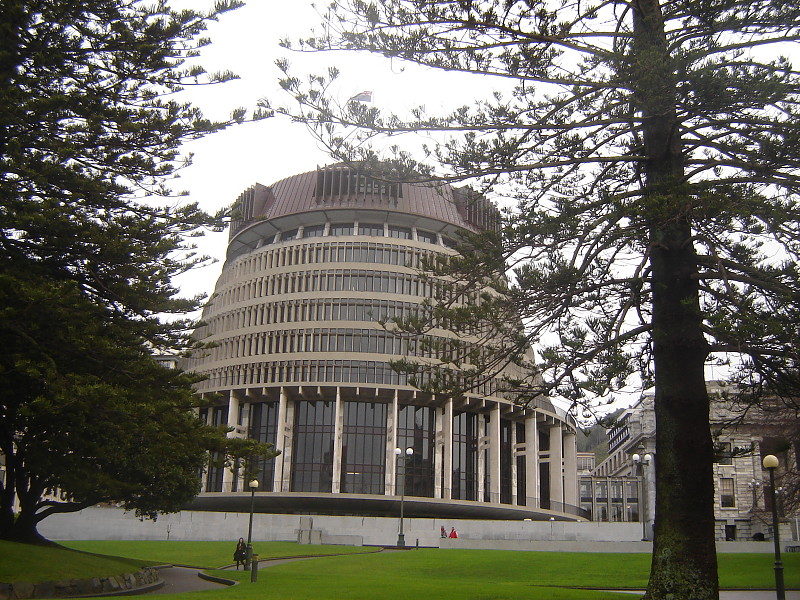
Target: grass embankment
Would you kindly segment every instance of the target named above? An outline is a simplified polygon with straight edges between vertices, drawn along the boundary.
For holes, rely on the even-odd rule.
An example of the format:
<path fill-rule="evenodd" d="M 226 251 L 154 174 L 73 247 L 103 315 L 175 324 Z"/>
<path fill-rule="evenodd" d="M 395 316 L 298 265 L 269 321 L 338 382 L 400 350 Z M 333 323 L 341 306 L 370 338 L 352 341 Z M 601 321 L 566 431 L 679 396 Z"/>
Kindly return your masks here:
<path fill-rule="evenodd" d="M 354 554 L 286 563 L 268 568 L 262 565 L 257 583 L 249 583 L 250 574 L 242 571 L 212 571 L 222 576 L 241 581 L 243 585 L 192 594 L 199 598 L 227 600 L 416 600 L 435 597 L 439 600 L 603 600 L 628 598 L 632 596 L 586 590 L 565 589 L 572 586 L 612 589 L 640 589 L 646 587 L 651 556 L 644 554 L 557 553 L 422 549 L 414 551 Z M 126 557 L 136 564 L 171 563 L 211 567 L 229 564 L 233 545 L 226 542 L 129 542 L 106 541 L 102 542 L 68 542 L 71 549 Z M 719 555 L 721 587 L 725 588 L 756 589 L 774 587 L 773 557 L 769 554 Z M 318 553 L 336 554 L 370 551 L 366 548 L 297 545 L 293 543 L 256 542 L 253 547 L 262 558 Z M 800 589 L 800 554 L 784 556 L 786 586 L 791 589 Z M 63 559 L 43 556 L 34 560 L 37 573 Z M 0 581 L 7 581 L 6 548 L 0 545 Z M 70 562 L 81 553 L 61 550 Z M 159 596 L 164 600 L 187 595 Z M 87 556 L 93 560 L 103 560 L 95 554 Z M 34 548 L 38 552 L 52 549 Z"/>
<path fill-rule="evenodd" d="M 49 580 L 53 581 L 107 576 L 136 572 L 143 566 L 157 563 L 145 560 L 138 560 L 117 556 L 111 551 L 109 556 L 100 556 L 56 546 L 39 546 L 16 543 L 0 540 L 0 582 L 37 582 Z"/>

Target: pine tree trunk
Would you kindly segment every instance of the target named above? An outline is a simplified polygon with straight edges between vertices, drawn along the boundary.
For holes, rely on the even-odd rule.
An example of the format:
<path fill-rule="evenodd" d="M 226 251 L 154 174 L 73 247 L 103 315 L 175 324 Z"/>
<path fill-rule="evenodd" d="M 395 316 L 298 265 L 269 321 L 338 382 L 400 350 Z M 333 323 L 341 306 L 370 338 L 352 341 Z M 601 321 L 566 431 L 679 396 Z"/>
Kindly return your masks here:
<path fill-rule="evenodd" d="M 661 229 L 663 247 L 654 250 L 652 261 L 653 270 L 654 338 L 656 438 L 656 502 L 654 550 L 647 598 L 652 600 L 675 599 L 717 600 L 718 589 L 713 504 L 714 493 L 712 468 L 713 448 L 709 424 L 709 401 L 704 379 L 705 345 L 699 325 L 694 255 L 689 239 L 690 227 L 677 225 L 668 234 Z"/>
<path fill-rule="evenodd" d="M 639 0 L 634 10 L 634 40 L 631 59 L 632 84 L 638 109 L 643 119 L 642 130 L 646 156 L 643 204 L 650 228 L 653 347 L 655 379 L 656 449 L 656 504 L 654 545 L 650 579 L 646 596 L 647 600 L 718 600 L 718 586 L 713 507 L 714 494 L 712 472 L 713 448 L 709 424 L 709 400 L 705 384 L 704 369 L 708 348 L 702 333 L 696 255 L 692 242 L 691 211 L 692 199 L 683 184 L 684 170 L 679 121 L 677 116 L 675 75 L 667 44 L 659 0 Z"/>

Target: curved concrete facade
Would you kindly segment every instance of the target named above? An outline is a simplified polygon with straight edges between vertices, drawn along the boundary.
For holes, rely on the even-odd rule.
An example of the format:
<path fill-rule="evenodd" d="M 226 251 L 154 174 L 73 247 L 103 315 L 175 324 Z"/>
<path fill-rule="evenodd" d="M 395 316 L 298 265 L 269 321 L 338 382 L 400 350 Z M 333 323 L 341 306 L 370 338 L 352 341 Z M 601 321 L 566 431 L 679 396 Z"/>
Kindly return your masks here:
<path fill-rule="evenodd" d="M 283 454 L 261 465 L 256 505 L 261 512 L 393 515 L 402 494 L 412 515 L 521 519 L 578 518 L 575 422 L 544 398 L 523 409 L 496 393 L 492 381 L 461 397 L 443 397 L 419 391 L 388 365 L 399 357 L 436 362 L 436 346 L 455 337 L 445 329 L 432 329 L 433 345 L 395 336 L 381 324 L 392 317 L 413 315 L 436 285 L 419 277 L 418 270 L 425 257 L 451 253 L 458 230 L 482 230 L 496 225 L 497 209 L 463 189 L 381 181 L 340 164 L 291 177 L 268 186 L 256 184 L 241 195 L 235 205 L 226 262 L 195 336 L 215 346 L 189 361 L 189 369 L 207 376 L 197 389 L 213 402 L 202 414 L 209 423 L 230 425 L 235 436 L 249 436 L 275 445 Z M 239 473 L 209 467 L 196 506 L 204 510 L 226 510 L 249 493 Z"/>

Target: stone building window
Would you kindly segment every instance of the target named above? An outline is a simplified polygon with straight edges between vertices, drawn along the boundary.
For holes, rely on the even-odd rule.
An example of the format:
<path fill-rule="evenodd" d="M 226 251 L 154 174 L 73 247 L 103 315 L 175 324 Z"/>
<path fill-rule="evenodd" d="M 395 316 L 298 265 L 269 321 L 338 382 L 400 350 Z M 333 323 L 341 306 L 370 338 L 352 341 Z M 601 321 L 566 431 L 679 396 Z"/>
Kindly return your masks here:
<path fill-rule="evenodd" d="M 722 508 L 730 508 L 735 507 L 734 478 L 720 478 L 720 503 Z"/>

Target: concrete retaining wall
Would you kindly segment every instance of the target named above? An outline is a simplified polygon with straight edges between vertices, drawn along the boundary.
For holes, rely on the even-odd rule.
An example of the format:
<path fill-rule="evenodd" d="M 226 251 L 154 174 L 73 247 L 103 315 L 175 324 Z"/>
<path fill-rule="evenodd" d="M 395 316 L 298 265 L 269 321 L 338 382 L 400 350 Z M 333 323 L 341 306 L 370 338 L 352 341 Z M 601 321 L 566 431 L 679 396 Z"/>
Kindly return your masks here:
<path fill-rule="evenodd" d="M 651 552 L 651 543 L 641 541 L 642 529 L 640 523 L 627 523 L 455 520 L 405 518 L 404 525 L 405 545 L 426 547 L 588 552 Z M 247 537 L 249 513 L 187 512 L 159 516 L 156 522 L 139 520 L 134 515 L 115 508 L 94 507 L 75 513 L 54 515 L 42 521 L 38 529 L 47 539 L 58 540 L 98 539 L 235 541 L 238 537 Z M 399 522 L 397 518 L 308 515 L 285 515 L 256 513 L 253 518 L 253 539 L 261 541 L 291 541 L 307 543 L 390 546 L 396 544 Z M 717 542 L 719 552 L 773 552 L 772 542 Z M 455 526 L 459 539 L 442 539 L 439 532 L 443 525 L 448 532 Z"/>
<path fill-rule="evenodd" d="M 139 520 L 134 515 L 115 508 L 94 507 L 75 513 L 54 515 L 42 521 L 38 529 L 46 538 L 56 540 L 84 539 L 173 540 L 235 540 L 239 537 L 246 537 L 249 515 L 245 513 L 184 511 L 180 513 L 159 516 L 156 522 Z M 403 521 L 406 545 L 439 546 L 441 527 L 455 527 L 462 539 L 483 540 L 505 539 L 512 540 L 632 541 L 641 539 L 641 525 L 637 523 L 577 523 L 571 522 L 452 520 L 407 518 Z M 356 544 L 359 540 L 362 545 L 394 545 L 397 540 L 399 522 L 397 518 L 316 515 L 312 516 L 255 513 L 253 520 L 253 538 L 257 540 L 312 542 L 334 540 L 328 543 Z"/>

